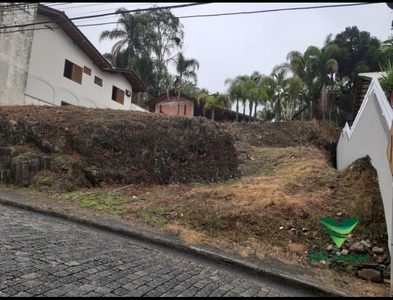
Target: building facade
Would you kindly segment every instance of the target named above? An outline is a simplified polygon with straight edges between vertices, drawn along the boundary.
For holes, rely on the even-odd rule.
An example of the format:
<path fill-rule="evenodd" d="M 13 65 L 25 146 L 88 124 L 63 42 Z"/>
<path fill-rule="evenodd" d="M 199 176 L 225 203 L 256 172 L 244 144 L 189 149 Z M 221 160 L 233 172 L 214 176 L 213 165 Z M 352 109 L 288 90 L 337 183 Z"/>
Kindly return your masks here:
<path fill-rule="evenodd" d="M 0 59 L 1 66 L 7 66 L 8 81 L 0 85 L 2 92 L 0 102 L 4 105 L 71 105 L 95 108 L 106 108 L 128 110 L 147 111 L 131 102 L 133 93 L 144 93 L 146 89 L 135 73 L 131 71 L 113 68 L 109 63 L 64 13 L 40 4 L 28 4 L 8 3 L 15 9 L 3 11 L 2 24 L 13 26 L 19 16 L 26 16 L 18 23 L 28 25 L 34 23 L 35 25 L 3 29 L 0 38 L 0 45 L 5 46 L 0 49 Z M 20 59 L 18 53 L 23 53 Z M 16 62 L 12 57 L 17 57 Z"/>

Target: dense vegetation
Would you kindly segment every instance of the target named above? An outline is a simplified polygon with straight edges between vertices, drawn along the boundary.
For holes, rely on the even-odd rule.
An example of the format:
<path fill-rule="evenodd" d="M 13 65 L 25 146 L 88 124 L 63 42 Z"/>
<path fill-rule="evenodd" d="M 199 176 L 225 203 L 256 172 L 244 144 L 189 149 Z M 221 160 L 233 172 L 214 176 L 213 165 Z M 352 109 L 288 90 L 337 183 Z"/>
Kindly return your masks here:
<path fill-rule="evenodd" d="M 117 29 L 102 31 L 100 39 L 109 39 L 115 42 L 111 53 L 103 54 L 116 67 L 134 70 L 141 78 L 148 90 L 139 103 L 142 107 L 144 102 L 170 90 L 174 89 L 197 99 L 204 99 L 208 105 L 206 109 L 213 109 L 217 105 L 229 107 L 235 103 L 237 113 L 241 102 L 244 114 L 247 105 L 251 116 L 268 121 L 297 119 L 308 120 L 313 118 L 329 120 L 342 127 L 346 113 L 352 112 L 352 101 L 354 97 L 357 75 L 362 72 L 390 71 L 393 54 L 392 36 L 383 42 L 366 31 L 360 31 L 356 26 L 348 27 L 337 35 L 329 34 L 321 48 L 311 44 L 304 53 L 294 50 L 288 53 L 286 62 L 277 63 L 270 74 L 263 74 L 256 70 L 251 74 L 240 74 L 233 78 L 226 78 L 225 83 L 228 90 L 224 93 L 217 93 L 213 95 L 206 89 L 197 87 L 197 72 L 200 64 L 197 59 L 184 57 L 182 50 L 184 38 L 183 26 L 177 17 L 168 9 L 162 9 L 130 13 L 120 7 Z M 387 76 L 381 82 L 389 97 L 392 90 Z M 168 68 L 170 63 L 174 63 L 176 74 L 171 74 Z"/>

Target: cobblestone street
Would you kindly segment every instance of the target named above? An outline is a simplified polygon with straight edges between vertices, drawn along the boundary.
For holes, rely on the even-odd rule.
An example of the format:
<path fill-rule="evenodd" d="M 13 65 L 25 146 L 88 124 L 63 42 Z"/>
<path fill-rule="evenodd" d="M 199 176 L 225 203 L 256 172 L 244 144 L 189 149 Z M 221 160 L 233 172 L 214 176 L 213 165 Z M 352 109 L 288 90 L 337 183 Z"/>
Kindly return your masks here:
<path fill-rule="evenodd" d="M 0 297 L 21 296 L 31 297 L 40 296 L 50 297 L 67 296 L 95 296 L 99 297 L 118 296 L 136 297 L 143 296 L 149 297 L 166 296 L 210 297 L 291 296 L 313 296 L 308 293 L 248 275 L 234 272 L 223 266 L 203 262 L 184 256 L 141 244 L 128 238 L 93 229 L 67 221 L 0 205 Z"/>

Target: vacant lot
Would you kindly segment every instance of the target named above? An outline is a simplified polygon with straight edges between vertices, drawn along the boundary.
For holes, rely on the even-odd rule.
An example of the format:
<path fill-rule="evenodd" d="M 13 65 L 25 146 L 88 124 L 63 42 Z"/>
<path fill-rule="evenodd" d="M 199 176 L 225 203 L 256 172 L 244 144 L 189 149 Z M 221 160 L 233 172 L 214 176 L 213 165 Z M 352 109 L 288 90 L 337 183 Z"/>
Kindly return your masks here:
<path fill-rule="evenodd" d="M 319 223 L 318 218 L 334 218 L 339 225 L 344 218 L 356 217 L 360 220 L 353 232 L 353 241 L 360 241 L 368 237 L 371 244 L 388 250 L 385 219 L 376 173 L 367 157 L 359 160 L 340 173 L 333 166 L 334 153 L 329 152 L 338 141 L 339 131 L 326 123 L 293 121 L 275 124 L 259 123 L 214 123 L 202 118 L 168 117 L 150 114 L 116 111 L 75 108 L 48 108 L 30 107 L 14 109 L 5 107 L 0 112 L 3 149 L 11 149 L 3 156 L 9 167 L 7 184 L 22 192 L 49 197 L 55 201 L 64 201 L 97 214 L 110 214 L 135 226 L 152 230 L 176 232 L 187 243 L 208 243 L 229 251 L 235 251 L 245 256 L 253 254 L 262 257 L 269 255 L 300 264 L 310 265 L 324 272 L 326 281 L 371 296 L 388 295 L 389 283 L 370 283 L 356 277 L 355 268 L 347 267 L 340 271 L 329 269 L 329 263 L 310 263 L 307 259 L 310 249 L 324 250 L 334 243 Z M 21 160 L 29 162 L 29 176 L 18 173 Z M 351 245 L 346 241 L 341 248 L 347 248 Z"/>

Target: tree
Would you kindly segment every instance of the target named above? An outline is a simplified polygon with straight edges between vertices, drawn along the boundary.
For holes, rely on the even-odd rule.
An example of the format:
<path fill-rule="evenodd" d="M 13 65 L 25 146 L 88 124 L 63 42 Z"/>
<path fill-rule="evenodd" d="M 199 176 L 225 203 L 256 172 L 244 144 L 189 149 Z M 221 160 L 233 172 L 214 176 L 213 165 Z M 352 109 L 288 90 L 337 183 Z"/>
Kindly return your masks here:
<path fill-rule="evenodd" d="M 251 119 L 252 110 L 256 100 L 256 95 L 254 91 L 257 85 L 256 81 L 249 76 L 245 75 L 242 77 L 241 84 L 241 100 L 243 104 L 243 116 L 245 116 L 245 111 L 247 100 L 249 104 L 249 118 Z"/>
<path fill-rule="evenodd" d="M 346 27 L 344 31 L 336 35 L 332 42 L 338 46 L 340 50 L 337 55 L 336 59 L 340 67 L 338 74 L 341 80 L 345 76 L 349 77 L 353 83 L 356 78 L 357 74 L 355 71 L 356 67 L 360 64 L 367 66 L 367 72 L 379 71 L 380 57 L 380 49 L 381 43 L 378 38 L 371 36 L 369 32 L 359 30 L 355 25 L 351 27 Z"/>
<path fill-rule="evenodd" d="M 381 57 L 380 60 L 381 61 L 380 65 L 385 66 L 386 66 L 391 62 L 393 62 L 393 35 L 390 35 L 387 40 L 383 41 L 380 48 Z"/>
<path fill-rule="evenodd" d="M 184 27 L 180 22 L 178 17 L 174 16 L 170 9 L 159 9 L 145 12 L 145 17 L 149 22 L 149 26 L 151 33 L 149 34 L 152 53 L 151 54 L 155 62 L 155 89 L 153 92 L 154 96 L 161 94 L 161 93 L 167 89 L 165 85 L 167 80 L 168 70 L 169 63 L 175 60 L 178 53 L 182 50 L 184 37 Z"/>
<path fill-rule="evenodd" d="M 288 53 L 287 58 L 288 63 L 286 65 L 293 75 L 301 79 L 303 86 L 300 102 L 300 109 L 301 119 L 303 119 L 304 101 L 309 103 L 309 109 L 313 109 L 311 103 L 313 97 L 311 97 L 310 91 L 315 79 L 316 75 L 316 71 L 318 63 L 318 58 L 320 54 L 320 49 L 315 46 L 309 46 L 303 54 L 298 51 L 292 51 Z M 325 42 L 328 43 L 328 37 Z"/>
<path fill-rule="evenodd" d="M 120 8 L 115 11 L 119 16 L 117 23 L 117 28 L 110 30 L 104 30 L 99 37 L 99 41 L 107 39 L 114 40 L 118 40 L 113 46 L 111 50 L 111 62 L 113 66 L 117 67 L 117 57 L 121 54 L 125 55 L 125 61 L 128 62 L 130 58 L 135 59 L 139 57 L 144 51 L 148 51 L 151 47 L 151 38 L 152 36 L 145 20 L 145 16 L 140 12 L 136 12 L 133 14 L 127 12 L 125 8 Z"/>
<path fill-rule="evenodd" d="M 169 9 L 163 9 L 140 12 L 128 13 L 125 8 L 121 8 L 116 11 L 119 15 L 116 29 L 103 31 L 100 35 L 100 41 L 105 39 L 118 40 L 112 48 L 111 52 L 103 55 L 114 67 L 132 70 L 141 78 L 148 90 L 149 97 L 155 97 L 164 92 L 170 79 L 168 69 L 168 65 L 170 61 L 174 60 L 178 52 L 182 50 L 184 36 L 183 27 L 178 18 L 173 15 Z"/>
<path fill-rule="evenodd" d="M 334 77 L 338 69 L 338 61 L 332 57 L 338 54 L 340 50 L 337 44 L 329 44 L 322 48 L 318 57 L 317 63 L 317 67 L 316 71 L 317 81 L 320 86 L 320 101 L 319 103 L 322 114 L 322 119 L 325 119 L 329 104 L 327 89 L 327 86 L 333 84 L 335 79 Z"/>
<path fill-rule="evenodd" d="M 391 62 L 389 61 L 386 65 L 381 68 L 385 73 L 385 75 L 384 73 L 380 79 L 379 77 L 379 82 L 381 86 L 381 87 L 385 93 L 386 98 L 389 100 L 391 99 L 391 96 L 393 92 L 393 66 Z"/>
<path fill-rule="evenodd" d="M 359 30 L 355 25 L 351 27 L 346 27 L 344 31 L 336 35 L 332 42 L 338 45 L 340 51 L 335 57 L 338 63 L 339 69 L 337 73 L 338 81 L 342 80 L 344 77 L 348 77 L 350 81 L 348 83 L 349 89 L 344 91 L 343 92 L 341 98 L 345 99 L 342 104 L 344 109 L 347 111 L 352 111 L 352 100 L 355 93 L 357 76 L 361 72 L 371 72 L 380 71 L 380 64 L 385 65 L 391 56 L 385 54 L 389 54 L 381 52 L 381 43 L 378 38 L 371 36 L 369 32 Z"/>
<path fill-rule="evenodd" d="M 270 76 L 272 79 L 271 83 L 272 83 L 271 89 L 273 87 L 276 103 L 275 116 L 276 114 L 275 121 L 278 121 L 277 122 L 281 120 L 281 105 L 282 105 L 281 101 L 285 91 L 288 82 L 287 79 L 286 74 L 287 76 L 288 69 L 285 65 L 281 64 L 275 66 Z"/>
<path fill-rule="evenodd" d="M 292 118 L 296 110 L 298 107 L 297 106 L 299 98 L 302 94 L 303 88 L 303 83 L 301 79 L 297 76 L 296 76 L 289 79 L 289 85 L 287 93 L 288 97 L 288 99 L 286 109 L 286 113 L 285 115 L 287 120 L 293 119 Z"/>
<path fill-rule="evenodd" d="M 236 122 L 240 121 L 239 120 L 238 116 L 239 108 L 239 102 L 242 96 L 242 89 L 241 82 L 242 76 L 238 76 L 234 78 L 229 78 L 225 79 L 225 85 L 228 85 L 227 93 L 230 100 L 231 101 L 236 103 Z"/>
<path fill-rule="evenodd" d="M 178 103 L 177 114 L 179 114 L 180 97 L 182 86 L 183 80 L 193 80 L 196 85 L 197 81 L 197 76 L 196 72 L 199 68 L 199 64 L 198 60 L 194 59 L 186 59 L 182 52 L 180 52 L 177 57 L 176 62 L 176 68 L 177 74 L 174 85 L 178 93 Z"/>
<path fill-rule="evenodd" d="M 266 102 L 268 99 L 268 95 L 266 81 L 266 75 L 262 74 L 258 71 L 254 71 L 251 75 L 250 77 L 255 83 L 255 87 L 251 89 L 250 88 L 249 94 L 250 92 L 250 100 L 251 98 L 254 104 L 254 112 L 253 116 L 255 122 L 257 118 L 257 109 L 258 105 L 263 105 L 264 107 L 266 106 Z M 250 121 L 251 119 L 251 108 L 250 110 Z"/>
<path fill-rule="evenodd" d="M 225 107 L 226 101 L 226 95 L 218 93 L 207 95 L 209 94 L 204 93 L 200 93 L 202 94 L 198 95 L 197 100 L 198 105 L 199 105 L 201 100 L 205 101 L 204 102 L 204 103 L 203 111 L 204 117 L 207 110 L 211 110 L 211 120 L 214 121 L 215 119 L 215 108 L 216 106 L 220 106 Z"/>
<path fill-rule="evenodd" d="M 182 93 L 185 94 L 190 97 L 197 99 L 198 96 L 202 93 L 209 94 L 209 91 L 205 88 L 199 88 L 196 84 L 195 82 L 188 80 L 184 80 L 182 84 L 181 89 Z"/>

